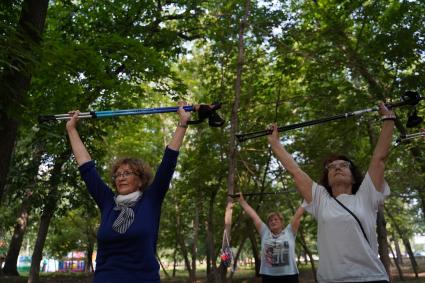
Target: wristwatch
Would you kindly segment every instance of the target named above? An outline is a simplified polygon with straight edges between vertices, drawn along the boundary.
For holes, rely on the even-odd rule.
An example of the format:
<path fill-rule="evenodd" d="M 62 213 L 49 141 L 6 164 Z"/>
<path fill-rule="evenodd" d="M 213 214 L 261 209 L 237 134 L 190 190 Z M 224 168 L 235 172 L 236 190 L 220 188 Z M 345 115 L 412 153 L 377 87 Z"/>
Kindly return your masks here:
<path fill-rule="evenodd" d="M 388 115 L 383 115 L 381 118 L 382 121 L 391 120 L 395 121 L 396 119 L 396 118 L 395 114 L 386 114 Z"/>
<path fill-rule="evenodd" d="M 184 128 L 188 128 L 187 122 L 186 124 L 183 124 L 180 120 L 177 125 L 179 127 Z"/>

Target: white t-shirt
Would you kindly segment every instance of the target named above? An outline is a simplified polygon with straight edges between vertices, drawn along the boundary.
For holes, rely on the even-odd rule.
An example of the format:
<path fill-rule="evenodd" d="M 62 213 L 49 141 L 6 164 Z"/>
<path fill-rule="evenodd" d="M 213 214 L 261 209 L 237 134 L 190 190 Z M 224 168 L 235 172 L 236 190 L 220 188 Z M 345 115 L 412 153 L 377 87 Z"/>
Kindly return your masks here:
<path fill-rule="evenodd" d="M 261 235 L 261 259 L 260 274 L 272 276 L 281 276 L 298 274 L 298 271 L 295 259 L 296 259 L 295 248 L 295 236 L 290 224 L 278 235 L 273 234 L 265 223 L 262 223 L 260 237 Z"/>
<path fill-rule="evenodd" d="M 369 242 L 369 244 L 365 238 L 358 223 L 353 216 L 332 198 L 323 186 L 313 183 L 312 190 L 313 201 L 305 209 L 314 216 L 318 223 L 318 229 L 317 242 L 319 254 L 319 267 L 317 275 L 319 282 L 348 282 L 371 281 L 389 280 L 385 269 L 378 256 L 378 248 L 376 232 L 376 225 L 377 211 L 379 204 L 383 202 L 385 197 L 389 195 L 390 191 L 388 184 L 385 181 L 383 193 L 376 191 L 368 172 L 355 195 L 340 194 L 337 199 L 356 215 L 361 223 Z"/>

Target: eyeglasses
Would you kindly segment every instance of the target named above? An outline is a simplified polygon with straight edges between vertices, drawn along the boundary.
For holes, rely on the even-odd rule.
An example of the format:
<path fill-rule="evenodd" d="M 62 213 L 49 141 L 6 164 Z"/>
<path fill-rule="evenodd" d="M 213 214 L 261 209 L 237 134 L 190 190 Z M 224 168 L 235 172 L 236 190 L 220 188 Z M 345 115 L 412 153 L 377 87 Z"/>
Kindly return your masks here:
<path fill-rule="evenodd" d="M 351 163 L 349 161 L 345 161 L 345 160 L 343 161 L 333 162 L 325 165 L 325 168 L 328 170 L 335 170 L 336 168 L 340 168 L 344 169 L 345 168 L 349 168 L 351 167 Z"/>
<path fill-rule="evenodd" d="M 138 176 L 138 174 L 137 173 L 128 171 L 125 171 L 121 173 L 117 173 L 112 176 L 113 181 L 117 180 L 120 177 L 128 178 L 130 175 L 134 175 Z"/>

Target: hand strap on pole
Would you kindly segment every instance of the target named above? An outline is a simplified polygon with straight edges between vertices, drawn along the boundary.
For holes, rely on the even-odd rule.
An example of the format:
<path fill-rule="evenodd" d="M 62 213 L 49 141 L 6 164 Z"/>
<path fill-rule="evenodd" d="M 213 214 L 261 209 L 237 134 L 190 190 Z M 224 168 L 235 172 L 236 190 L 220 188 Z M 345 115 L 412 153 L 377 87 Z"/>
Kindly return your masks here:
<path fill-rule="evenodd" d="M 208 119 L 209 126 L 214 127 L 221 127 L 224 123 L 225 121 L 217 114 L 216 110 L 217 110 L 221 108 L 221 103 L 214 103 L 210 105 L 202 104 L 197 106 L 196 111 L 198 114 L 198 120 L 192 121 L 188 121 L 188 124 L 198 124 L 202 122 L 206 119 Z"/>

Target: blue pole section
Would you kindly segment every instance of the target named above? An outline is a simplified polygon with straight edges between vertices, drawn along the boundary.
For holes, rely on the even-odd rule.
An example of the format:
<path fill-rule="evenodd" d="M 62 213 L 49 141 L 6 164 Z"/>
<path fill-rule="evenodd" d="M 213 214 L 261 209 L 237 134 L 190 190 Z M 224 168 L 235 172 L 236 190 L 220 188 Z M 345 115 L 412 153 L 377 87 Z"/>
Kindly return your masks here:
<path fill-rule="evenodd" d="M 179 108 L 177 105 L 172 107 L 166 107 L 152 108 L 138 109 L 116 110 L 99 111 L 81 112 L 79 114 L 79 118 L 100 118 L 113 117 L 135 115 L 146 115 L 160 113 L 176 112 Z M 66 114 L 48 115 L 38 116 L 39 122 L 41 122 L 67 120 L 70 120 L 70 116 L 67 112 Z M 196 111 L 194 106 L 183 106 L 184 111 Z"/>
<path fill-rule="evenodd" d="M 136 109 L 118 110 L 98 111 L 94 111 L 94 114 L 96 118 L 112 117 L 117 116 L 138 115 L 145 115 L 161 113 L 176 112 L 178 112 L 177 111 L 179 107 L 161 107 L 159 108 L 154 108 Z M 193 106 L 185 106 L 182 108 L 186 111 L 194 111 L 194 110 Z"/>

